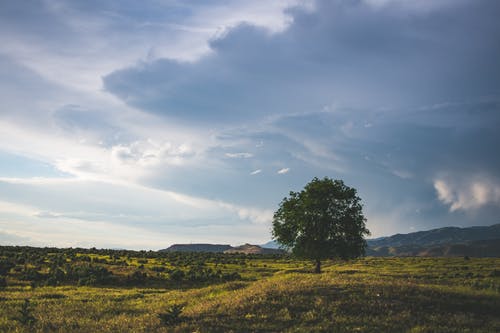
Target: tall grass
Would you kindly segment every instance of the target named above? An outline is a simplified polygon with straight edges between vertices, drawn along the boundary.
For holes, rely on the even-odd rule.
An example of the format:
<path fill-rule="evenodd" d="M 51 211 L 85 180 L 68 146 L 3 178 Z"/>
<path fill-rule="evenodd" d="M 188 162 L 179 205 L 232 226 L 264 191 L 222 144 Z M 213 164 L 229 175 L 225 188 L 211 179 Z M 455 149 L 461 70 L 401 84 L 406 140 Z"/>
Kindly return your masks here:
<path fill-rule="evenodd" d="M 325 262 L 323 274 L 312 274 L 311 263 L 284 258 L 241 257 L 225 264 L 217 264 L 209 260 L 203 265 L 230 271 L 237 270 L 241 275 L 240 280 L 225 282 L 221 281 L 184 284 L 163 283 L 126 286 L 79 286 L 70 284 L 57 286 L 35 286 L 15 279 L 15 274 L 6 278 L 8 286 L 0 290 L 0 332 L 244 332 L 500 332 L 500 258 L 473 258 L 469 260 L 462 258 L 366 258 L 350 262 Z M 149 275 L 153 266 L 171 267 L 170 263 L 154 259 L 139 264 L 138 258 L 119 258 L 143 267 Z M 17 319 L 27 299 L 29 300 L 29 314 L 35 319 L 30 323 L 24 323 Z M 162 314 L 180 304 L 184 305 L 176 320 L 162 320 Z M 118 275 L 120 270 L 110 262 L 105 266 Z"/>

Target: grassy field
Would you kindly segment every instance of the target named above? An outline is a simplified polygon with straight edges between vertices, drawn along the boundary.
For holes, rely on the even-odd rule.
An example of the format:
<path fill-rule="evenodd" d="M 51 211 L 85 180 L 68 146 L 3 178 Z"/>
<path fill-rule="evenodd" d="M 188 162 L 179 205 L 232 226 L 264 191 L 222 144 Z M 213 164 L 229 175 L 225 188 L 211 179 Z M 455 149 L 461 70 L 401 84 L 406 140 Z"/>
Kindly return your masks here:
<path fill-rule="evenodd" d="M 41 254 L 32 249 L 31 255 L 15 254 L 27 250 L 19 248 L 2 251 L 4 282 L 7 286 L 0 288 L 0 332 L 275 332 L 500 332 L 500 258 L 365 258 L 350 262 L 325 262 L 323 274 L 312 274 L 312 264 L 285 257 L 268 257 L 233 255 L 198 255 L 180 254 L 172 255 L 144 252 L 104 254 L 100 252 L 51 253 L 48 249 Z M 70 272 L 74 266 L 105 268 L 109 272 L 100 280 Z"/>

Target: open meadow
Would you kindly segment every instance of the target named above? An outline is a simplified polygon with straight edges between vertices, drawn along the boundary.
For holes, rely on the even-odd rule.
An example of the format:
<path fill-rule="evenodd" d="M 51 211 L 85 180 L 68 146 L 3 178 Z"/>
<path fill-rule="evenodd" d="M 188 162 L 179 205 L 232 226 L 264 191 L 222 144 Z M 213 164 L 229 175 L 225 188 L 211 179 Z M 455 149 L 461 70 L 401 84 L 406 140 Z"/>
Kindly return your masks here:
<path fill-rule="evenodd" d="M 295 260 L 286 256 L 194 253 L 176 253 L 67 249 L 45 249 L 13 247 L 0 247 L 0 268 L 0 328 L 1 332 L 263 332 L 500 332 L 500 258 L 364 258 L 348 262 L 324 261 L 322 274 L 314 274 L 312 262 Z"/>

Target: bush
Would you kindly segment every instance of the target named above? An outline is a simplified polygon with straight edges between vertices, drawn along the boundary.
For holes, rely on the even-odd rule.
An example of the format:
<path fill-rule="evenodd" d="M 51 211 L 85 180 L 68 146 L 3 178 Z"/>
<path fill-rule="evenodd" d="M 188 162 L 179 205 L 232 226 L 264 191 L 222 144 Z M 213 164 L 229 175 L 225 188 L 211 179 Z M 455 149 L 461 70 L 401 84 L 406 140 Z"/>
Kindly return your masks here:
<path fill-rule="evenodd" d="M 29 281 L 38 282 L 42 281 L 43 277 L 43 275 L 35 268 L 27 268 L 29 269 L 25 269 L 20 276 L 21 281 L 22 280 Z"/>
<path fill-rule="evenodd" d="M 173 269 L 169 274 L 170 279 L 173 281 L 179 282 L 180 281 L 183 279 L 185 275 L 183 271 L 179 269 Z"/>
<path fill-rule="evenodd" d="M 160 322 L 164 325 L 174 325 L 179 323 L 183 320 L 180 316 L 185 306 L 185 304 L 173 304 L 163 313 L 159 313 L 158 316 L 160 320 Z"/>
<path fill-rule="evenodd" d="M 57 267 L 56 268 L 50 269 L 48 278 L 47 279 L 45 283 L 46 285 L 51 286 L 55 286 L 59 285 L 63 282 L 64 282 L 66 278 L 66 274 L 61 268 Z"/>
<path fill-rule="evenodd" d="M 15 319 L 18 320 L 21 324 L 29 326 L 33 326 L 36 320 L 34 316 L 32 314 L 32 308 L 31 308 L 29 299 L 25 299 L 24 303 L 22 305 L 20 310 L 19 311 L 19 317 Z"/>
<path fill-rule="evenodd" d="M 0 288 L 3 288 L 7 286 L 6 278 L 4 276 L 0 276 Z"/>
<path fill-rule="evenodd" d="M 77 280 L 79 285 L 88 285 L 105 284 L 111 282 L 113 279 L 113 274 L 108 270 L 104 267 L 100 266 L 88 265 L 75 266 L 72 271 L 67 273 L 70 278 Z"/>
<path fill-rule="evenodd" d="M 167 269 L 163 266 L 154 266 L 150 268 L 152 269 L 151 270 L 155 271 L 156 272 L 165 272 L 166 270 Z"/>
<path fill-rule="evenodd" d="M 9 261 L 5 260 L 1 259 L 3 260 L 0 260 L 0 275 L 4 275 L 8 274 L 11 269 L 12 268 L 16 265 L 15 264 Z"/>
<path fill-rule="evenodd" d="M 139 270 L 137 270 L 132 273 L 132 274 L 127 276 L 127 284 L 132 284 L 143 283 L 145 282 L 147 278 L 147 274 Z"/>
<path fill-rule="evenodd" d="M 222 275 L 222 279 L 226 281 L 230 281 L 237 280 L 241 279 L 241 275 L 240 274 L 236 272 L 231 272 L 233 273 L 225 273 Z"/>

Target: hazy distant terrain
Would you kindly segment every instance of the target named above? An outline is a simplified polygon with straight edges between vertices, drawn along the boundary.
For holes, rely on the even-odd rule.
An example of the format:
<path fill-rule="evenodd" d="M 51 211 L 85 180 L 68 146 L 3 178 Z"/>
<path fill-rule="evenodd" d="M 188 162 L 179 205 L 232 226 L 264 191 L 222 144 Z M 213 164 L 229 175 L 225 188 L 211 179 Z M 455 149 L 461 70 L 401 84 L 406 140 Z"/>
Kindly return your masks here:
<path fill-rule="evenodd" d="M 500 257 L 500 223 L 489 226 L 479 226 L 466 228 L 448 227 L 405 234 L 398 234 L 391 236 L 367 240 L 368 247 L 366 254 L 370 256 L 432 256 L 437 257 L 460 256 L 485 257 Z M 228 245 L 206 244 L 175 244 L 162 251 L 177 252 L 224 252 L 233 253 L 237 252 L 257 254 L 280 253 L 270 249 L 279 249 L 279 245 L 274 240 L 259 246 L 247 244 L 236 247 Z"/>
<path fill-rule="evenodd" d="M 209 244 L 201 243 L 199 244 L 175 244 L 165 249 L 160 250 L 160 252 L 205 252 L 222 253 L 226 250 L 233 248 L 229 245 L 215 244 Z"/>
<path fill-rule="evenodd" d="M 197 252 L 220 253 L 233 253 L 256 254 L 273 254 L 285 252 L 276 248 L 270 248 L 263 246 L 248 244 L 249 243 L 234 247 L 229 245 L 213 244 L 175 244 L 167 248 L 159 251 L 162 252 Z"/>
<path fill-rule="evenodd" d="M 487 240 L 500 239 L 500 224 L 496 224 L 489 226 L 478 226 L 465 228 L 451 227 L 447 227 L 423 231 L 415 232 L 407 234 L 398 234 L 388 237 L 384 237 L 368 240 L 368 245 L 371 247 L 386 246 L 398 246 L 415 245 L 426 246 L 446 244 L 451 244 L 464 243 L 483 240 Z"/>
<path fill-rule="evenodd" d="M 489 226 L 481 226 L 465 228 L 451 227 L 440 228 L 427 231 L 422 231 L 406 234 L 398 234 L 388 237 L 384 237 L 367 241 L 368 244 L 367 255 L 372 256 L 461 256 L 488 257 L 500 257 L 500 224 L 496 224 Z"/>

